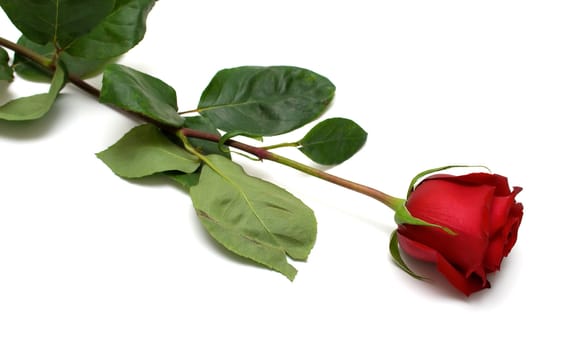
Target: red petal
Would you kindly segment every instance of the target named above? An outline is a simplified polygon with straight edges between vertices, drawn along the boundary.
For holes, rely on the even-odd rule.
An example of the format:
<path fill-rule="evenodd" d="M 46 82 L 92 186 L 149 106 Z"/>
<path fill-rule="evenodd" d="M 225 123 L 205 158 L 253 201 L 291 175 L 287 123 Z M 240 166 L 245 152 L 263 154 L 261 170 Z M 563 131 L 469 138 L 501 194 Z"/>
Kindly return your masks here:
<path fill-rule="evenodd" d="M 509 187 L 507 178 L 503 176 L 497 174 L 483 173 L 471 173 L 466 175 L 456 176 L 448 174 L 439 174 L 431 176 L 427 178 L 423 182 L 430 179 L 448 179 L 448 181 L 457 183 L 465 185 L 487 185 L 492 186 L 496 189 L 495 191 L 495 195 L 500 196 L 504 196 L 508 195 L 512 192 Z"/>
<path fill-rule="evenodd" d="M 490 230 L 491 234 L 499 232 L 507 222 L 510 211 L 515 202 L 514 196 L 506 196 L 504 197 L 495 197 L 493 200 L 490 212 Z"/>
<path fill-rule="evenodd" d="M 504 256 L 504 249 L 506 238 L 502 235 L 498 235 L 495 239 L 491 240 L 485 256 L 484 263 L 484 267 L 487 272 L 491 272 L 499 270 L 501 262 Z"/>
<path fill-rule="evenodd" d="M 499 226 L 493 226 L 493 229 L 496 229 L 495 233 L 491 236 L 491 240 L 487 252 L 485 256 L 484 265 L 487 271 L 492 271 L 499 270 L 503 258 L 508 255 L 508 254 L 516 242 L 518 229 L 520 225 L 523 213 L 523 209 L 522 204 L 514 202 L 514 197 L 520 192 L 521 188 L 514 188 L 513 192 L 510 196 L 500 200 L 495 200 L 494 204 L 504 201 L 511 200 L 511 203 L 507 206 L 509 208 L 499 209 L 505 213 L 497 212 L 497 209 L 493 209 L 493 216 L 504 215 L 504 222 Z M 491 222 L 491 225 L 494 220 L 499 220 L 494 218 Z"/>
<path fill-rule="evenodd" d="M 409 255 L 417 259 L 434 262 L 436 262 L 437 268 L 453 286 L 468 296 L 471 294 L 484 288 L 490 287 L 489 282 L 483 277 L 473 273 L 468 273 L 468 279 L 462 272 L 457 269 L 443 256 L 433 249 L 399 234 L 398 236 L 399 244 L 402 250 Z"/>
<path fill-rule="evenodd" d="M 503 255 L 507 256 L 513 247 L 516 242 L 519 226 L 520 226 L 523 214 L 523 205 L 520 203 L 516 203 L 512 209 L 509 215 L 509 220 L 506 228 L 508 235 L 506 239 L 506 243 L 504 249 Z"/>
<path fill-rule="evenodd" d="M 483 239 L 474 235 L 466 235 L 460 234 L 456 236 L 449 235 L 439 228 L 409 225 L 400 225 L 398 228 L 399 237 L 403 236 L 421 245 L 429 248 L 440 254 L 447 260 L 458 267 L 463 274 L 469 274 L 482 269 L 485 254 L 488 247 L 488 238 Z M 423 252 L 421 248 L 412 256 L 417 258 L 420 256 L 422 260 L 431 261 L 436 261 L 436 259 L 430 260 L 431 255 L 427 252 Z M 421 247 L 416 245 L 413 250 Z M 424 258 L 425 254 L 428 258 Z M 411 254 L 411 251 L 406 252 Z"/>
<path fill-rule="evenodd" d="M 495 232 L 499 231 L 506 222 L 510 214 L 510 210 L 516 203 L 515 198 L 519 192 L 523 189 L 519 187 L 514 187 L 512 192 L 507 195 L 496 195 L 492 204 L 491 213 L 491 232 Z"/>
<path fill-rule="evenodd" d="M 451 264 L 439 254 L 437 254 L 437 268 L 447 279 L 450 283 L 462 292 L 467 296 L 482 289 L 486 288 L 490 288 L 490 283 L 486 280 L 475 274 L 471 274 L 468 278 L 462 274 Z"/>
<path fill-rule="evenodd" d="M 425 181 L 418 186 L 408 199 L 406 205 L 412 215 L 425 221 L 447 227 L 460 234 L 487 235 L 490 226 L 488 218 L 494 190 L 491 186 L 466 186 L 446 180 L 434 179 Z"/>
<path fill-rule="evenodd" d="M 413 258 L 424 261 L 431 262 L 436 262 L 436 257 L 437 251 L 427 246 L 412 240 L 398 233 L 398 239 L 399 245 L 403 251 Z"/>
<path fill-rule="evenodd" d="M 473 271 L 482 266 L 489 240 L 490 218 L 490 208 L 493 198 L 494 188 L 490 186 L 469 186 L 451 182 L 448 178 L 434 178 L 423 182 L 418 186 L 408 199 L 406 205 L 412 215 L 428 222 L 449 228 L 456 232 L 458 236 L 452 236 L 437 228 L 408 225 L 402 225 L 398 228 L 400 233 L 415 241 L 430 247 L 441 253 L 447 259 L 466 271 Z"/>

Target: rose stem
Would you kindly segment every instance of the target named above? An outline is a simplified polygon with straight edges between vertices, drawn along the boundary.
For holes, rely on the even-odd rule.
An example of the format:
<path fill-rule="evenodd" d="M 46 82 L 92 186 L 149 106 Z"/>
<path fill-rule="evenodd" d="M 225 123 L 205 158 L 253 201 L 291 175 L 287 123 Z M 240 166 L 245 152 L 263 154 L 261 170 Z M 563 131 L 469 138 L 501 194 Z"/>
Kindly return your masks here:
<path fill-rule="evenodd" d="M 340 186 L 373 198 L 381 202 L 393 210 L 396 211 L 402 200 L 375 189 L 328 173 L 274 153 L 264 148 L 256 147 L 237 141 L 230 139 L 225 142 L 225 144 L 234 148 L 244 151 L 253 155 L 258 158 L 276 162 L 307 174 Z M 182 128 L 178 130 L 161 125 L 154 121 L 140 114 L 122 110 L 120 111 L 152 123 L 166 131 L 176 134 L 180 133 L 187 137 L 197 138 L 214 142 L 220 142 L 220 136 L 215 134 L 208 133 L 193 129 L 187 128 Z M 54 70 L 53 62 L 49 59 L 34 52 L 22 46 L 0 37 L 0 45 L 10 49 L 33 62 L 50 71 Z M 80 78 L 73 76 L 69 76 L 68 81 L 97 99 L 100 95 L 100 90 Z"/>
<path fill-rule="evenodd" d="M 225 144 L 232 147 L 249 153 L 260 159 L 276 162 L 307 174 L 373 198 L 381 202 L 390 208 L 396 210 L 398 205 L 402 204 L 402 200 L 375 189 L 328 173 L 319 169 L 309 166 L 279 155 L 263 148 L 253 146 L 230 139 L 225 142 Z M 178 131 L 188 137 L 201 139 L 219 143 L 220 136 L 215 134 L 208 133 L 194 129 L 184 128 Z"/>

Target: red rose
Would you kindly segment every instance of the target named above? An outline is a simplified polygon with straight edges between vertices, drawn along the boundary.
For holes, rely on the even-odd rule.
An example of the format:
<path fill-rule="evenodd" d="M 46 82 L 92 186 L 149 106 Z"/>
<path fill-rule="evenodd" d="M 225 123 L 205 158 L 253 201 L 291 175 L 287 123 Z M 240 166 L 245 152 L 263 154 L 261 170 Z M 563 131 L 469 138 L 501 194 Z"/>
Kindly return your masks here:
<path fill-rule="evenodd" d="M 406 207 L 412 216 L 425 221 L 454 231 L 457 235 L 450 235 L 438 227 L 406 224 L 398 225 L 398 242 L 403 251 L 414 258 L 436 263 L 438 269 L 452 285 L 467 295 L 490 286 L 486 274 L 500 269 L 501 260 L 506 257 L 516 242 L 518 229 L 523 215 L 523 205 L 515 201 L 515 196 L 522 190 L 518 186 L 510 190 L 506 177 L 495 174 L 473 173 L 468 175 L 458 176 L 440 174 L 429 177 L 422 181 L 407 198 Z"/>

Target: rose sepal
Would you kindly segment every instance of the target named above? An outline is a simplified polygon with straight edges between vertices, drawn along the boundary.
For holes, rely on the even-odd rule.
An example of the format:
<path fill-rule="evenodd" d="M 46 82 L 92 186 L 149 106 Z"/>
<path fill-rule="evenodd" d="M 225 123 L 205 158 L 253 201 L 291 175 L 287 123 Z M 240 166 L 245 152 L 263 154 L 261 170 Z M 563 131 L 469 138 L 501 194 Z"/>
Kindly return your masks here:
<path fill-rule="evenodd" d="M 405 272 L 415 279 L 428 281 L 429 279 L 427 277 L 421 276 L 417 274 L 411 270 L 403 259 L 400 253 L 398 239 L 398 230 L 394 230 L 391 234 L 389 245 L 389 250 L 395 264 Z"/>
<path fill-rule="evenodd" d="M 428 222 L 413 216 L 406 207 L 406 200 L 402 200 L 401 204 L 395 207 L 395 214 L 394 219 L 397 225 L 409 224 L 410 225 L 425 226 L 438 228 L 442 230 L 446 233 L 450 235 L 457 236 L 456 232 L 452 231 L 450 228 L 434 224 Z"/>

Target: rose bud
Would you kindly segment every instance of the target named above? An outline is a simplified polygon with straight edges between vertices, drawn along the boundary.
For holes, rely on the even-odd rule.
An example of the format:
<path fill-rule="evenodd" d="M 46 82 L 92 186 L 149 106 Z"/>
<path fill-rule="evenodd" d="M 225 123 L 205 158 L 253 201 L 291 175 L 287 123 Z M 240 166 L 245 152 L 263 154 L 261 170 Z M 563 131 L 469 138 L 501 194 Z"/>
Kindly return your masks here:
<path fill-rule="evenodd" d="M 460 176 L 440 174 L 431 176 L 423 180 L 415 188 L 414 183 L 418 178 L 414 179 L 404 206 L 409 220 L 397 220 L 398 228 L 393 236 L 395 245 L 398 244 L 403 251 L 413 258 L 435 263 L 439 272 L 455 287 L 467 296 L 482 289 L 491 287 L 485 275 L 500 269 L 502 259 L 507 256 L 516 242 L 518 229 L 523 215 L 523 206 L 514 199 L 521 190 L 520 186 L 509 189 L 507 178 L 496 174 L 480 173 L 473 173 Z M 401 265 L 405 270 L 414 275 L 405 265 Z M 429 174 L 432 170 L 419 175 Z M 402 260 L 396 263 L 404 264 Z"/>

